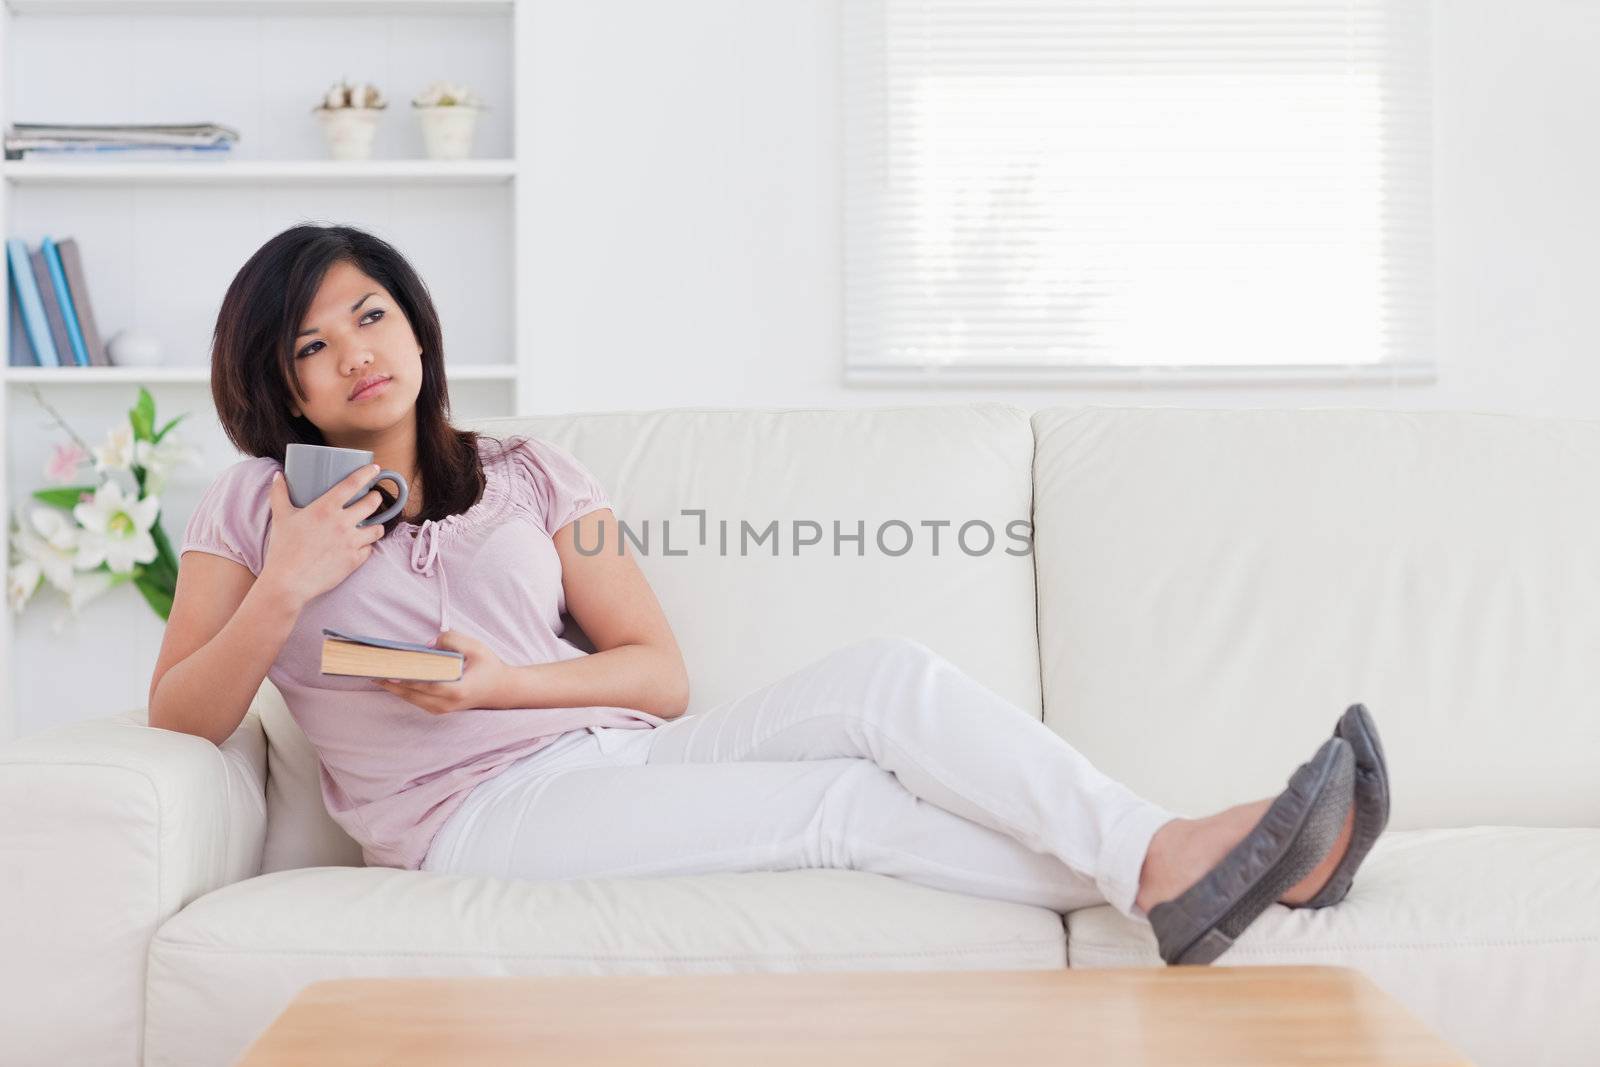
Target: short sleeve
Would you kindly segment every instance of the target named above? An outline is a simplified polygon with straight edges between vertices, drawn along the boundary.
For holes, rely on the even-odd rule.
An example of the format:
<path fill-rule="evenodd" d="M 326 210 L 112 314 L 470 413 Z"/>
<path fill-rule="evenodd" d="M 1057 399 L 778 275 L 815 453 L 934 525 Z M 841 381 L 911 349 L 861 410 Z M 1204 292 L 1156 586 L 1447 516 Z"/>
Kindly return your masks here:
<path fill-rule="evenodd" d="M 550 442 L 528 437 L 519 441 L 511 454 L 518 469 L 524 503 L 536 516 L 552 538 L 559 529 L 588 512 L 613 506 L 603 486 L 570 452 Z"/>
<path fill-rule="evenodd" d="M 239 462 L 221 472 L 206 490 L 186 526 L 178 554 L 193 550 L 206 552 L 234 560 L 259 576 L 264 563 L 271 510 L 271 477 L 281 466 L 269 457 L 257 457 Z"/>

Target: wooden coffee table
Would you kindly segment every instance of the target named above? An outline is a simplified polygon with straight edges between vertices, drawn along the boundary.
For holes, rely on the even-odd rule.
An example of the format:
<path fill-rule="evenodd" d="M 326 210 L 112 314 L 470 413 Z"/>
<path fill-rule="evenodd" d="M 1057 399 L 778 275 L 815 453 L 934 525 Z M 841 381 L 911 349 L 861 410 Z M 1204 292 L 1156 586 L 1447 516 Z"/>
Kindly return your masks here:
<path fill-rule="evenodd" d="M 308 985 L 250 1048 L 238 1067 L 398 1065 L 737 1065 L 820 1064 L 826 1067 L 977 1064 L 1213 1065 L 1233 1067 L 1340 1064 L 1349 1067 L 1462 1067 L 1469 1063 L 1357 971 L 1327 967 L 1218 967 L 1145 969 L 918 972 L 838 972 L 329 980 Z"/>

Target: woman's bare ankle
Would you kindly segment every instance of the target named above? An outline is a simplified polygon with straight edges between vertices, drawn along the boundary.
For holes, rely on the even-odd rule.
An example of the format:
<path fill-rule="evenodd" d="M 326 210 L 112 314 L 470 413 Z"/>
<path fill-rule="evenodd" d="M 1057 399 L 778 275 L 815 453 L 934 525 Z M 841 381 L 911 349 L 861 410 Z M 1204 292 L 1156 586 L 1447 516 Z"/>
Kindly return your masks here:
<path fill-rule="evenodd" d="M 1270 799 L 1239 805 L 1200 819 L 1175 819 L 1163 825 L 1152 838 L 1141 870 L 1140 885 L 1134 904 L 1146 914 L 1157 904 L 1173 899 L 1195 884 L 1250 832 L 1271 803 Z"/>
<path fill-rule="evenodd" d="M 1175 819 L 1163 825 L 1152 838 L 1141 870 L 1140 887 L 1134 903 L 1146 915 L 1155 905 L 1175 898 L 1200 880 L 1249 834 L 1273 802 L 1271 798 L 1239 805 L 1200 819 Z M 1347 849 L 1353 832 L 1353 809 L 1337 841 L 1322 862 L 1279 898 L 1281 903 L 1298 904 L 1310 900 L 1326 883 Z"/>

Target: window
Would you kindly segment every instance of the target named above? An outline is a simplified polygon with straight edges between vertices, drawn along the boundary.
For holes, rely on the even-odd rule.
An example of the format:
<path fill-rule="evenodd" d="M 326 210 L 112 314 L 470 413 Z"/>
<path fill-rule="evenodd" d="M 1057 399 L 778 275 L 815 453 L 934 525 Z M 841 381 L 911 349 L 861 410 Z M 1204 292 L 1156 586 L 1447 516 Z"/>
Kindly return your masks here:
<path fill-rule="evenodd" d="M 1431 379 L 1430 148 L 1427 0 L 1269 0 L 1244 4 L 1197 0 L 845 0 L 844 15 L 846 381 L 1002 382 L 1360 378 Z"/>

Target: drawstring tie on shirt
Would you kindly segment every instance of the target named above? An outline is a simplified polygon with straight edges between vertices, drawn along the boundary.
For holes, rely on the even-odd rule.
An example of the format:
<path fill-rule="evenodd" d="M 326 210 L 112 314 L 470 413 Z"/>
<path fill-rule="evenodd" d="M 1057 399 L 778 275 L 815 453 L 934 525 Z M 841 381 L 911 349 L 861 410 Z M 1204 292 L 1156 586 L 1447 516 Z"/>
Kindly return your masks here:
<path fill-rule="evenodd" d="M 434 576 L 439 547 L 437 535 L 438 523 L 433 520 L 424 520 L 415 534 L 415 541 L 411 555 L 411 566 L 414 571 L 428 577 Z M 448 631 L 448 591 L 444 568 L 441 561 L 437 569 L 440 582 L 440 604 L 439 627 L 440 632 Z"/>

